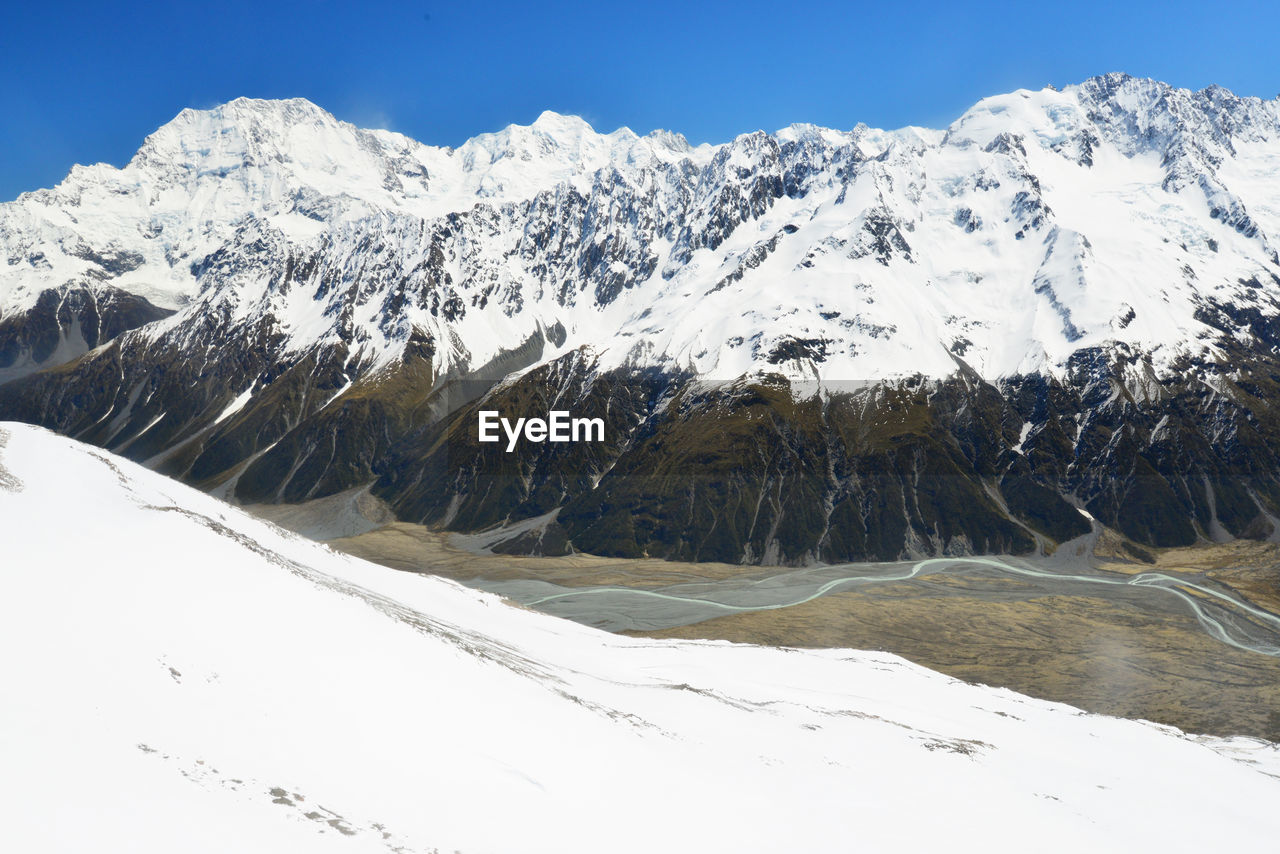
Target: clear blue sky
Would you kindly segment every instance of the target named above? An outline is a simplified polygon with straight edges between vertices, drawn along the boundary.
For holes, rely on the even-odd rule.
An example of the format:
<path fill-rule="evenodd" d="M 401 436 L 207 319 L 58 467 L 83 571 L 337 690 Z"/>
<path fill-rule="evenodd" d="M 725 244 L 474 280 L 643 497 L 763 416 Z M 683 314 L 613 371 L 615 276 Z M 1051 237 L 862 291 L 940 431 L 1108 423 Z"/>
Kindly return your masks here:
<path fill-rule="evenodd" d="M 533 120 L 544 108 L 581 115 L 602 131 L 625 125 L 643 133 L 660 126 L 682 132 L 696 143 L 803 121 L 848 129 L 860 121 L 883 128 L 914 124 L 944 126 L 984 94 L 1073 82 L 1116 69 L 1194 89 L 1216 82 L 1242 94 L 1274 97 L 1280 90 L 1280 7 L 1265 2 L 948 2 L 746 2 L 732 3 L 626 2 L 450 3 L 371 0 L 362 4 L 159 0 L 147 5 L 4 1 L 0 33 L 0 200 L 60 181 L 74 162 L 124 164 L 146 135 L 187 106 L 207 107 L 238 97 L 307 97 L 344 120 L 394 129 L 429 143 L 455 145 L 476 133 Z"/>

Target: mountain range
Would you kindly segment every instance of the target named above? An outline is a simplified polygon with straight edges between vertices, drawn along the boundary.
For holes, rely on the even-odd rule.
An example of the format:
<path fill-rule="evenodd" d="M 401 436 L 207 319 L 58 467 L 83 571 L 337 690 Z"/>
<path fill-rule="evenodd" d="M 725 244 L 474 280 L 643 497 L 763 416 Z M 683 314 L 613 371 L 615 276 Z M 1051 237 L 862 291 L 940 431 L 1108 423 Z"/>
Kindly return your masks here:
<path fill-rule="evenodd" d="M 186 111 L 149 137 L 126 167 L 75 167 L 61 184 L 0 206 L 0 417 L 43 425 L 241 503 L 293 502 L 367 489 L 401 519 L 455 530 L 512 529 L 501 549 L 779 564 L 1049 550 L 1101 523 L 1122 533 L 1132 549 L 1280 535 L 1280 103 L 1111 74 L 1060 90 L 1017 91 L 981 100 L 946 129 L 834 130 L 805 125 L 695 147 L 673 132 L 598 134 L 580 119 L 551 113 L 449 149 L 343 123 L 307 101 L 235 101 L 209 111 Z M 539 417 L 554 408 L 605 421 L 603 443 L 525 445 L 515 454 L 476 441 L 479 410 Z"/>

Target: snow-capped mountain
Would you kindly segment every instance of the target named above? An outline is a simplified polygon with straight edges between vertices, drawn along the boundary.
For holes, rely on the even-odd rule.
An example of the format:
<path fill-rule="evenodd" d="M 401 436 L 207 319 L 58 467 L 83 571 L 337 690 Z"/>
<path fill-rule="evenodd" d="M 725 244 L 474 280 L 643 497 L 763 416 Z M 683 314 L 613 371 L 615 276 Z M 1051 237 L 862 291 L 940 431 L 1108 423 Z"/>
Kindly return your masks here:
<path fill-rule="evenodd" d="M 68 367 L 3 386 L 0 415 L 43 423 L 246 500 L 298 500 L 373 481 L 404 517 L 444 524 L 490 524 L 566 508 L 558 521 L 575 547 L 734 560 L 801 561 L 942 551 L 1023 550 L 1087 530 L 1073 503 L 1143 543 L 1271 534 L 1280 511 L 1270 366 L 1279 344 L 1280 103 L 1108 74 L 1064 90 L 1020 91 L 981 101 L 945 130 L 795 127 L 695 148 L 675 134 L 597 133 L 579 119 L 550 114 L 447 150 L 344 124 L 305 101 L 237 101 L 209 112 L 187 111 L 149 138 L 129 166 L 76 168 L 63 184 L 0 207 L 0 353 L 13 377 L 97 347 Z M 501 499 L 478 482 L 493 473 L 474 448 L 442 448 L 474 426 L 474 398 L 599 405 L 613 421 L 609 447 L 583 450 L 570 466 L 527 458 Z M 701 466 L 673 448 L 707 447 L 728 457 L 760 444 L 724 421 L 739 399 L 783 422 L 784 457 L 675 511 L 634 479 Z M 658 532 L 664 519 L 731 496 L 730 534 L 712 509 L 688 543 Z M 790 401 L 854 399 L 808 427 L 773 397 L 742 390 L 777 381 Z M 651 531 L 590 536 L 607 513 L 600 503 L 662 517 Z M 87 306 L 140 300 L 104 333 Z M 955 477 L 969 485 L 918 495 L 919 475 Z M 789 470 L 812 483 L 795 496 L 778 492 Z"/>
<path fill-rule="evenodd" d="M 623 638 L 532 612 L 438 578 L 396 572 L 332 552 L 113 455 L 27 425 L 0 423 L 0 534 L 5 544 L 0 620 L 2 660 L 0 813 L 9 847 L 26 852 L 81 850 L 574 852 L 938 850 L 1010 851 L 1263 850 L 1279 835 L 1280 755 L 1264 741 L 1187 736 L 1166 726 L 1110 718 L 948 678 L 885 653 L 770 649 L 709 642 L 669 642 Z"/>
<path fill-rule="evenodd" d="M 388 217 L 420 222 L 468 210 L 481 201 L 494 205 L 531 198 L 541 191 L 561 185 L 580 187 L 593 174 L 615 162 L 641 168 L 683 158 L 706 159 L 706 148 L 694 150 L 679 136 L 658 133 L 642 139 L 624 129 L 606 136 L 594 133 L 581 119 L 546 113 L 533 124 L 475 138 L 456 150 L 428 147 L 393 132 L 363 130 L 341 122 L 304 99 L 270 102 L 241 99 L 209 111 L 186 110 L 151 136 L 125 168 L 76 166 L 58 188 L 25 194 L 17 201 L 0 207 L 0 244 L 8 261 L 0 271 L 0 319 L 11 319 L 33 309 L 42 294 L 51 289 L 84 289 L 95 295 L 125 291 L 166 310 L 181 307 L 207 289 L 201 263 L 218 251 L 244 245 L 247 223 L 306 252 L 379 225 Z M 223 294 L 236 303 L 264 300 L 257 288 L 243 295 Z M 38 364 L 48 361 L 11 345 L 10 356 Z M 285 322 L 294 332 L 321 334 L 327 329 L 300 329 Z M 257 305 L 257 309 L 288 310 L 297 306 Z"/>
<path fill-rule="evenodd" d="M 151 136 L 126 168 L 76 167 L 61 186 L 4 205 L 0 234 L 7 259 L 0 285 L 5 316 L 30 307 L 46 288 L 104 282 L 170 310 L 200 298 L 203 311 L 232 304 L 247 318 L 269 318 L 301 350 L 396 319 L 401 343 L 413 323 L 454 346 L 439 348 L 436 369 L 483 361 L 509 346 L 511 335 L 564 326 L 569 346 L 588 345 L 611 365 L 630 359 L 728 380 L 765 365 L 797 376 L 845 380 L 953 372 L 956 353 L 986 378 L 1058 368 L 1082 347 L 1119 342 L 1153 354 L 1158 367 L 1211 346 L 1214 329 L 1194 317 L 1207 302 L 1251 297 L 1248 281 L 1268 282 L 1275 269 L 1280 105 L 1213 89 L 1194 94 L 1149 81 L 1107 76 L 1064 91 L 1018 92 L 981 101 L 945 131 L 836 131 L 802 125 L 694 150 L 675 135 L 597 134 L 580 119 L 545 113 L 533 124 L 475 138 L 457 150 L 432 148 L 387 131 L 362 131 L 303 101 L 238 101 L 207 112 L 187 111 Z M 285 293 L 269 287 L 291 254 L 323 264 Z M 366 280 L 357 293 L 323 287 L 325 275 Z M 395 319 L 384 315 L 397 288 L 412 296 Z M 346 330 L 336 321 L 345 309 L 363 321 Z M 787 342 L 814 339 L 790 357 Z"/>

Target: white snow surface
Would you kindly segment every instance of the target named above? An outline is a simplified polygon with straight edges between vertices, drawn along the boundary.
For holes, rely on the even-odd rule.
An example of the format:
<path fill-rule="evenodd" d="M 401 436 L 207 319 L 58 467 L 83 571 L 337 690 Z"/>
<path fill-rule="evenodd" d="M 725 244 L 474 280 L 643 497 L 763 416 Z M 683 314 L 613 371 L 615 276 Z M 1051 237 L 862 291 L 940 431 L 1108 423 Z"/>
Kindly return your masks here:
<path fill-rule="evenodd" d="M 339 555 L 110 454 L 26 425 L 0 424 L 0 530 L 4 595 L 0 597 L 0 819 L 7 848 L 15 851 L 252 852 L 459 851 L 463 852 L 1090 851 L 1268 850 L 1280 836 L 1280 756 L 1263 742 L 1191 737 L 1165 727 L 1104 717 L 944 677 L 884 652 L 805 651 L 623 638 L 518 608 L 445 580 L 398 572 Z"/>
<path fill-rule="evenodd" d="M 1081 347 L 1122 345 L 1151 359 L 1156 375 L 1175 369 L 1180 356 L 1213 357 L 1217 334 L 1196 316 L 1207 300 L 1252 303 L 1271 316 L 1278 273 L 1280 102 L 1238 97 L 1215 86 L 1196 93 L 1122 75 L 1105 75 L 1065 89 L 1023 90 L 982 100 L 946 129 L 832 130 L 805 124 L 695 148 L 675 133 L 596 132 L 580 118 L 546 112 L 534 123 L 476 137 L 457 149 L 431 147 L 391 132 L 359 130 L 306 101 L 237 100 L 209 111 L 185 111 L 150 137 L 127 167 L 76 167 L 62 184 L 0 206 L 0 317 L 22 313 L 45 289 L 74 283 L 121 288 L 182 311 L 145 333 L 191 339 L 203 319 L 253 329 L 265 317 L 294 353 L 344 340 L 370 364 L 393 362 L 416 327 L 434 341 L 438 370 L 475 367 L 559 323 L 567 339 L 543 358 L 584 346 L 606 368 L 629 364 L 667 366 L 721 381 L 764 370 L 822 382 L 863 381 L 912 374 L 947 376 L 960 359 L 987 378 L 1034 372 L 1059 373 Z M 321 259 L 316 270 L 285 287 L 284 257 Z M 759 195 L 773 181 L 794 185 L 780 196 Z M 93 258 L 120 258 L 128 261 L 106 272 Z M 808 352 L 786 356 L 793 340 L 809 342 Z M 452 299 L 459 316 L 447 317 L 437 309 Z"/>

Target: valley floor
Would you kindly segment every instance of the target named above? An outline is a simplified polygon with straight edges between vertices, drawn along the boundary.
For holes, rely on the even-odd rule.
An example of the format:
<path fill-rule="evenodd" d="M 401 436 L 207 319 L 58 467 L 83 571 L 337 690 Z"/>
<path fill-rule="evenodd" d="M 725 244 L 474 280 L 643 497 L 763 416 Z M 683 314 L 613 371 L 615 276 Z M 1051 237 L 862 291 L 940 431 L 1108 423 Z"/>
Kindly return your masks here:
<path fill-rule="evenodd" d="M 328 541 L 335 549 L 394 568 L 448 577 L 543 611 L 615 632 L 648 637 L 725 640 L 773 646 L 885 650 L 966 681 L 1003 687 L 1106 714 L 1150 720 L 1195 732 L 1280 739 L 1280 550 L 1273 544 L 1243 542 L 1154 552 L 1152 565 L 1127 559 L 1107 537 L 1077 543 L 1048 559 L 1001 558 L 999 562 L 1037 575 L 1025 575 L 960 560 L 932 565 L 909 577 L 915 563 L 796 568 L 604 558 L 595 556 L 527 557 L 486 552 L 483 538 L 444 534 L 397 521 L 370 531 Z M 278 517 L 290 510 L 256 508 Z M 1161 583 L 1132 583 L 1144 575 Z"/>

